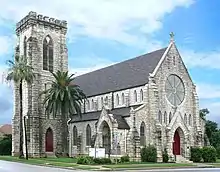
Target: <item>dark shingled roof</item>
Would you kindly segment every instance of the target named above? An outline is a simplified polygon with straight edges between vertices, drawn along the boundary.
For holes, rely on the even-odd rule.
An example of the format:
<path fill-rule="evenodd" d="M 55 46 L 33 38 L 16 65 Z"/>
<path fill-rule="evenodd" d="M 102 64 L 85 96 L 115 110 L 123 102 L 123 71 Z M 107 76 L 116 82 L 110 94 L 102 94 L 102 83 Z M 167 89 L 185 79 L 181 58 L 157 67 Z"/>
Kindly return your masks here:
<path fill-rule="evenodd" d="M 80 86 L 81 88 L 88 97 L 105 93 L 124 89 L 143 85 L 147 83 L 148 83 L 148 74 L 152 72 L 156 67 L 162 56 L 167 48 L 163 48 L 163 49 L 158 50 L 135 58 L 124 61 L 108 67 L 104 68 L 76 77 L 74 83 Z"/>
<path fill-rule="evenodd" d="M 119 108 L 107 111 L 109 112 L 107 113 L 113 114 L 114 118 L 117 120 L 118 124 L 118 128 L 121 129 L 130 129 L 130 128 L 125 119 L 123 118 L 131 116 L 130 115 L 130 107 L 125 107 L 123 108 Z M 98 112 L 91 112 L 83 114 L 82 115 L 81 119 L 79 115 L 73 115 L 69 123 L 72 123 L 85 121 L 98 120 L 101 114 L 101 111 L 96 111 Z M 135 108 L 136 108 L 140 106 L 141 105 L 136 105 L 132 107 Z"/>

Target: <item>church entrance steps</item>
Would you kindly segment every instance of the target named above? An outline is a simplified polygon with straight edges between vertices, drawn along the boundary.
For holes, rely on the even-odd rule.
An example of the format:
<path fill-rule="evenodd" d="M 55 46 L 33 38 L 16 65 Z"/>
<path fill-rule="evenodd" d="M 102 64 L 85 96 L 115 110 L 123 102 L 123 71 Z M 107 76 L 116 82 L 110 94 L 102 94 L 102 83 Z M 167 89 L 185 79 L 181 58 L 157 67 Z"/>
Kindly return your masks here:
<path fill-rule="evenodd" d="M 54 153 L 55 152 L 46 152 L 46 156 L 49 157 L 56 157 Z"/>
<path fill-rule="evenodd" d="M 176 155 L 176 163 L 193 163 L 193 162 L 180 155 Z"/>

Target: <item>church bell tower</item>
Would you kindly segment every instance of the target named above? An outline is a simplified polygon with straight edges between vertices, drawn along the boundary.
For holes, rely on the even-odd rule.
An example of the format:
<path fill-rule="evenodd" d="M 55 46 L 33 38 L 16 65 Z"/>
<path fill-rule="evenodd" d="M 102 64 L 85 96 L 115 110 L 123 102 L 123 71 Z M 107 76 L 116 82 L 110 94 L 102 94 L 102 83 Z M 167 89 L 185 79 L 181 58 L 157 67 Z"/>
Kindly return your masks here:
<path fill-rule="evenodd" d="M 34 80 L 32 84 L 23 83 L 23 101 L 22 99 L 23 107 L 23 119 L 26 123 L 26 131 L 28 150 L 29 156 L 34 157 L 44 156 L 46 154 L 54 154 L 62 151 L 61 128 L 61 120 L 59 115 L 55 116 L 45 113 L 45 108 L 42 103 L 44 97 L 39 97 L 39 94 L 50 87 L 51 80 L 53 80 L 53 75 L 49 72 L 56 72 L 57 70 L 66 71 L 68 70 L 68 59 L 66 42 L 67 22 L 63 20 L 54 19 L 31 11 L 16 25 L 17 45 L 15 49 L 15 54 L 24 55 L 27 59 L 29 65 L 33 67 L 35 76 Z M 14 113 L 12 121 L 12 155 L 17 156 L 19 153 L 19 128 L 25 126 L 20 126 L 19 103 L 19 89 L 18 85 L 14 84 Z M 23 149 L 25 153 L 25 138 L 23 141 Z M 22 133 L 25 137 L 25 132 Z"/>

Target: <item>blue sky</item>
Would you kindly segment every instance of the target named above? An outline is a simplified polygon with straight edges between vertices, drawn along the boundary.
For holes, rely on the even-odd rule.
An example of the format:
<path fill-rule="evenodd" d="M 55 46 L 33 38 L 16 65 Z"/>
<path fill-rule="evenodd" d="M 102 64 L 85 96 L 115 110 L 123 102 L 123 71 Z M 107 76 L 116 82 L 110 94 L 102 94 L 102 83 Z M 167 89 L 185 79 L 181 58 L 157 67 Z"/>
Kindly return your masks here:
<path fill-rule="evenodd" d="M 87 72 L 116 63 L 159 48 L 167 46 L 169 41 L 169 34 L 172 30 L 175 34 L 175 42 L 188 69 L 197 87 L 200 100 L 200 108 L 209 108 L 211 113 L 207 118 L 220 123 L 219 115 L 220 109 L 220 79 L 218 79 L 220 74 L 220 33 L 219 31 L 220 21 L 218 9 L 220 5 L 220 1 L 216 0 L 209 1 L 205 0 L 165 0 L 146 0 L 114 0 L 110 1 L 102 0 L 94 0 L 90 1 L 86 0 L 75 1 L 71 0 L 50 0 L 46 1 L 42 0 L 35 2 L 24 0 L 9 0 L 1 0 L 0 15 L 0 73 L 6 70 L 5 61 L 12 57 L 16 38 L 14 30 L 16 22 L 26 15 L 30 11 L 34 11 L 48 16 L 67 20 L 69 29 L 67 42 L 69 51 L 69 67 L 71 71 L 79 74 Z M 13 102 L 12 91 L 7 85 L 1 83 L 0 88 L 0 124 L 11 122 Z"/>

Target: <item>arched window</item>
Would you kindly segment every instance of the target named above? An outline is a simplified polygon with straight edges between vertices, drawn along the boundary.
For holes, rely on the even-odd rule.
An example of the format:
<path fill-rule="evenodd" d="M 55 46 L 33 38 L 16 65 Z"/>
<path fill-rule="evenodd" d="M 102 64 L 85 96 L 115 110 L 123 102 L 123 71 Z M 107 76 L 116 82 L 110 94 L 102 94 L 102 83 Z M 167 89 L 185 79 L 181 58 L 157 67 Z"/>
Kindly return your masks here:
<path fill-rule="evenodd" d="M 184 117 L 184 121 L 186 125 L 187 123 L 187 115 L 185 113 Z"/>
<path fill-rule="evenodd" d="M 123 92 L 122 94 L 122 105 L 124 105 L 125 101 L 125 97 Z"/>
<path fill-rule="evenodd" d="M 143 90 L 141 88 L 140 93 L 140 100 L 142 103 L 143 99 Z"/>
<path fill-rule="evenodd" d="M 91 110 L 94 110 L 94 100 L 92 98 L 91 105 Z"/>
<path fill-rule="evenodd" d="M 167 114 L 165 110 L 164 117 L 164 124 L 167 124 Z"/>
<path fill-rule="evenodd" d="M 189 126 L 193 125 L 192 124 L 192 117 L 190 113 L 189 118 Z"/>
<path fill-rule="evenodd" d="M 77 144 L 77 138 L 78 136 L 77 131 L 77 127 L 75 125 L 73 128 L 73 145 L 76 146 Z"/>
<path fill-rule="evenodd" d="M 158 116 L 158 122 L 161 123 L 162 123 L 162 115 L 161 111 L 159 111 Z"/>
<path fill-rule="evenodd" d="M 43 70 L 48 70 L 52 72 L 53 72 L 53 42 L 50 36 L 48 36 L 50 35 L 46 36 L 43 42 Z"/>
<path fill-rule="evenodd" d="M 120 105 L 119 104 L 119 96 L 120 95 L 116 94 L 116 106 Z"/>
<path fill-rule="evenodd" d="M 169 116 L 169 124 L 171 122 L 172 118 L 172 113 L 170 111 Z"/>
<path fill-rule="evenodd" d="M 102 96 L 101 98 L 101 108 L 102 108 L 104 103 L 103 98 Z"/>
<path fill-rule="evenodd" d="M 140 128 L 140 144 L 141 146 L 145 146 L 146 144 L 146 138 L 145 135 L 146 137 L 145 130 L 145 124 L 146 123 L 142 122 Z"/>
<path fill-rule="evenodd" d="M 134 92 L 134 101 L 137 102 L 137 93 L 135 89 Z"/>
<path fill-rule="evenodd" d="M 173 56 L 173 65 L 175 65 L 176 61 L 175 60 L 175 56 Z"/>
<path fill-rule="evenodd" d="M 89 124 L 88 124 L 86 128 L 86 145 L 89 146 L 91 145 L 91 128 Z"/>
<path fill-rule="evenodd" d="M 90 110 L 90 103 L 88 99 L 87 102 L 87 110 Z"/>
<path fill-rule="evenodd" d="M 27 39 L 25 35 L 24 42 L 24 57 L 27 57 Z"/>
<path fill-rule="evenodd" d="M 106 96 L 105 99 L 105 104 L 108 105 L 108 96 Z"/>

